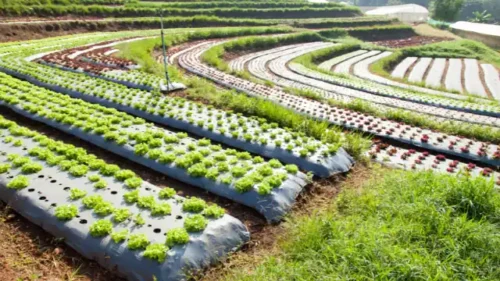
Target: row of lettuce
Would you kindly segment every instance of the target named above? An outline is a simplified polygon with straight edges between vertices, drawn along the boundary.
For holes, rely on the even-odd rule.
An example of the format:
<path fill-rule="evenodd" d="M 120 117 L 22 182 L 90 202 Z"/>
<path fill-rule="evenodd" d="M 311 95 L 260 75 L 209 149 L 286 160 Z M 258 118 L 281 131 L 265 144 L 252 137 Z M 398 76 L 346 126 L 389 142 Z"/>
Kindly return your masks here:
<path fill-rule="evenodd" d="M 34 178 L 43 178 L 44 171 L 57 169 L 57 173 L 52 175 L 54 179 L 69 178 L 74 186 L 66 188 L 60 192 L 67 192 L 66 204 L 59 204 L 53 210 L 53 215 L 61 221 L 69 221 L 78 218 L 81 208 L 92 211 L 99 219 L 89 226 L 90 236 L 103 238 L 109 235 L 116 244 L 126 242 L 129 250 L 144 250 L 143 256 L 162 263 L 166 258 L 169 247 L 189 243 L 191 235 L 204 230 L 211 221 L 221 218 L 225 212 L 220 206 L 208 204 L 200 198 L 192 197 L 187 199 L 177 196 L 175 189 L 169 188 L 158 189 L 157 196 L 145 191 L 144 187 L 152 188 L 131 170 L 122 169 L 117 165 L 108 163 L 82 148 L 56 140 L 17 124 L 0 115 L 0 137 L 3 144 L 0 168 L 0 175 L 11 174 L 5 188 L 19 191 L 34 188 L 38 189 L 43 193 L 43 185 L 39 186 Z M 185 217 L 183 228 L 168 227 L 165 243 L 151 244 L 149 238 L 139 230 L 149 221 L 148 217 L 161 218 L 172 215 L 172 206 L 176 204 L 181 204 Z M 127 207 L 102 198 L 108 187 L 123 194 L 122 199 Z M 139 228 L 132 235 L 129 229 Z M 86 179 L 87 183 L 83 185 L 79 179 Z M 10 153 L 14 150 L 19 153 Z"/>

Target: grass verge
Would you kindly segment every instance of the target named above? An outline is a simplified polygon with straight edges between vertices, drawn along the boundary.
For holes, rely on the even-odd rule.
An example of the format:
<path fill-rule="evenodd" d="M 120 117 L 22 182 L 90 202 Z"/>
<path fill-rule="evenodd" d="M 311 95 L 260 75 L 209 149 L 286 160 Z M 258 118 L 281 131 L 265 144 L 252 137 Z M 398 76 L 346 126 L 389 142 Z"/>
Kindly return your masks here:
<path fill-rule="evenodd" d="M 286 230 L 280 241 L 278 252 L 256 264 L 250 261 L 227 272 L 222 280 L 263 280 L 267 281 L 278 280 L 499 280 L 500 270 L 497 265 L 500 261 L 500 238 L 499 234 L 500 196 L 495 190 L 492 183 L 480 178 L 475 179 L 423 172 L 418 173 L 375 168 L 372 173 L 371 179 L 365 182 L 359 190 L 346 185 L 339 196 L 327 210 L 319 211 L 311 215 L 295 217 L 287 222 Z"/>

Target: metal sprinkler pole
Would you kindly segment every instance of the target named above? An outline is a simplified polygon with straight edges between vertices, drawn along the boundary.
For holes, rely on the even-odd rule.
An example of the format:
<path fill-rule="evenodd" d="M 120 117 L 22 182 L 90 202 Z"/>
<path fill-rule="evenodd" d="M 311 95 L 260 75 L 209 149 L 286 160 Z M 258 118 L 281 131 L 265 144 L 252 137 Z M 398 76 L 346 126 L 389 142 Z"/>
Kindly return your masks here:
<path fill-rule="evenodd" d="M 161 32 L 162 43 L 163 55 L 163 61 L 165 72 L 165 74 L 167 83 L 166 88 L 168 93 L 169 92 L 170 82 L 170 80 L 167 67 L 167 63 L 166 48 L 164 36 L 163 23 L 163 18 L 162 11 L 160 11 Z"/>

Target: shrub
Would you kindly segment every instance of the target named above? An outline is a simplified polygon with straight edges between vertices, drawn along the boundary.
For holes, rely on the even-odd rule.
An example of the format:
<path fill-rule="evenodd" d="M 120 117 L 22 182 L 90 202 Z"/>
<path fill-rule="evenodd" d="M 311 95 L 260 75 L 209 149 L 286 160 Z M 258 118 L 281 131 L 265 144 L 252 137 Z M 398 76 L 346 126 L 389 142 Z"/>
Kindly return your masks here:
<path fill-rule="evenodd" d="M 77 216 L 78 214 L 78 210 L 76 206 L 72 205 L 63 205 L 65 206 L 60 206 L 56 207 L 55 211 L 55 215 L 59 220 L 63 220 L 65 221 L 70 220 Z"/>

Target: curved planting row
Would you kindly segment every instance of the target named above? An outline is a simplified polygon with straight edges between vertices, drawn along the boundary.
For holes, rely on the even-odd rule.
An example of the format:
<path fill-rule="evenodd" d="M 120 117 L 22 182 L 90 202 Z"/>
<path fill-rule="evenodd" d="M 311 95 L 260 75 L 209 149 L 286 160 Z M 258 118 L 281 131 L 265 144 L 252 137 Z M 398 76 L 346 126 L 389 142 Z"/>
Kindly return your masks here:
<path fill-rule="evenodd" d="M 382 52 L 382 53 L 366 58 L 355 64 L 353 74 L 358 77 L 361 78 L 385 85 L 411 90 L 428 94 L 445 97 L 453 99 L 457 99 L 466 100 L 468 97 L 450 93 L 444 92 L 422 87 L 406 84 L 394 81 L 374 74 L 369 70 L 369 66 L 377 61 L 389 56 L 393 53 L 390 52 Z"/>
<path fill-rule="evenodd" d="M 167 175 L 185 183 L 190 184 L 256 209 L 270 221 L 277 221 L 290 209 L 300 191 L 307 183 L 307 177 L 294 165 L 284 165 L 275 159 L 267 161 L 258 156 L 254 157 L 247 152 L 241 152 L 231 149 L 224 149 L 206 139 L 198 140 L 191 139 L 184 133 L 174 133 L 119 111 L 73 98 L 37 87 L 29 83 L 1 74 L 0 103 L 29 118 L 42 122 L 62 131 L 73 135 L 109 151 Z M 349 156 L 339 155 L 338 168 L 347 171 L 352 163 Z"/>
<path fill-rule="evenodd" d="M 293 45 L 288 45 L 267 50 L 256 53 L 251 53 L 246 55 L 240 56 L 232 60 L 228 63 L 228 65 L 231 70 L 238 71 L 242 71 L 246 70 L 247 67 L 246 67 L 249 62 L 257 57 L 265 55 L 272 54 L 288 50 L 296 47 L 301 44 L 291 44 Z"/>
<path fill-rule="evenodd" d="M 109 50 L 111 46 L 121 43 L 123 40 L 117 40 L 99 43 L 89 46 L 81 46 L 47 54 L 38 59 L 38 61 L 63 66 L 75 70 L 97 74 L 114 69 L 124 69 L 125 65 L 132 66 L 133 62 L 120 62 L 124 66 L 120 66 L 117 64 L 109 64 L 95 63 L 92 61 L 87 61 L 83 60 L 84 56 L 89 53 L 93 53 L 100 52 L 104 50 Z"/>
<path fill-rule="evenodd" d="M 272 88 L 235 77 L 209 67 L 201 62 L 200 55 L 215 44 L 204 44 L 180 56 L 178 60 L 180 66 L 198 75 L 205 77 L 225 86 L 239 90 L 248 94 L 269 99 L 277 103 L 301 113 L 350 129 L 358 130 L 363 132 L 436 151 L 482 162 L 496 166 L 500 164 L 500 148 L 496 145 L 490 144 L 469 139 L 440 133 L 425 129 L 375 117 L 368 114 L 362 114 L 300 97 L 288 94 L 276 88 Z"/>
<path fill-rule="evenodd" d="M 92 45 L 73 48 L 47 54 L 36 60 L 38 62 L 50 66 L 78 73 L 84 73 L 92 77 L 106 80 L 124 85 L 128 87 L 151 91 L 159 88 L 164 84 L 164 80 L 160 77 L 142 72 L 132 69 L 137 67 L 132 62 L 121 59 L 109 59 L 105 60 L 101 57 L 104 56 L 104 50 L 109 50 L 110 46 L 133 41 L 144 38 L 134 38 L 127 40 L 116 40 L 109 42 L 103 42 Z M 96 53 L 101 55 L 99 62 L 95 61 Z M 93 54 L 94 59 L 88 59 L 87 54 Z M 18 63 L 18 69 L 22 66 Z"/>
<path fill-rule="evenodd" d="M 393 98 L 439 107 L 446 108 L 458 111 L 474 113 L 475 114 L 496 117 L 500 117 L 500 107 L 482 103 L 474 103 L 453 99 L 446 98 L 402 90 L 396 87 L 392 87 L 376 83 L 369 80 L 365 80 L 352 76 L 329 75 L 306 67 L 296 63 L 290 63 L 288 68 L 297 73 L 312 78 L 333 84 L 376 95 Z M 326 70 L 328 66 L 321 66 L 321 63 L 318 68 Z M 356 52 L 346 54 L 348 55 L 356 53 Z M 341 58 L 342 56 L 333 58 Z"/>
<path fill-rule="evenodd" d="M 182 99 L 175 99 L 135 89 L 130 89 L 124 86 L 110 82 L 73 73 L 34 64 L 16 64 L 3 71 L 43 87 L 91 102 L 118 109 L 146 119 L 172 127 L 193 133 L 200 136 L 270 158 L 275 158 L 289 164 L 295 164 L 305 171 L 310 171 L 319 176 L 326 177 L 341 172 L 347 171 L 353 162 L 352 158 L 341 148 L 342 142 L 326 145 L 317 140 L 277 127 L 277 124 L 267 124 L 265 120 L 255 120 L 240 115 L 228 118 L 233 114 L 200 104 L 195 104 Z"/>
<path fill-rule="evenodd" d="M 176 195 L 176 191 L 170 188 L 162 189 L 142 180 L 133 171 L 120 169 L 117 165 L 108 164 L 82 148 L 60 142 L 16 124 L 0 116 L 0 198 L 19 213 L 57 237 L 62 237 L 66 243 L 87 258 L 95 260 L 104 267 L 132 280 L 142 281 L 149 280 L 154 276 L 159 280 L 183 280 L 187 271 L 201 269 L 233 251 L 249 240 L 249 232 L 240 221 L 224 213 L 224 209 L 216 205 L 209 205 L 203 200 L 195 197 L 185 198 Z"/>
<path fill-rule="evenodd" d="M 500 126 L 500 119 L 491 117 L 481 116 L 423 105 L 386 97 L 381 97 L 364 92 L 327 83 L 322 80 L 314 79 L 307 76 L 303 76 L 296 72 L 290 71 L 287 67 L 288 62 L 297 57 L 309 52 L 314 51 L 315 46 L 311 44 L 300 44 L 293 48 L 278 52 L 264 53 L 255 53 L 254 59 L 248 63 L 248 71 L 257 77 L 263 79 L 268 79 L 277 84 L 286 87 L 291 87 L 309 90 L 319 93 L 325 97 L 340 100 L 349 101 L 353 99 L 362 99 L 373 103 L 378 107 L 385 111 L 389 107 L 394 107 L 431 115 L 435 115 L 441 117 L 443 121 L 450 119 L 475 123 Z M 329 45 L 322 45 L 324 47 Z"/>
<path fill-rule="evenodd" d="M 456 160 L 447 159 L 445 155 L 433 155 L 426 151 L 420 152 L 413 149 L 408 149 L 392 146 L 384 143 L 380 143 L 372 146 L 371 150 L 368 153 L 372 160 L 391 167 L 396 168 L 410 170 L 431 170 L 443 173 L 455 174 L 462 173 L 477 177 L 479 176 L 491 179 L 495 184 L 497 188 L 500 188 L 500 174 L 492 169 L 487 167 L 479 167 L 473 163 L 467 163 Z"/>
<path fill-rule="evenodd" d="M 446 87 L 449 81 L 453 89 L 463 93 L 465 89 L 469 93 L 477 95 L 484 98 L 488 98 L 488 90 L 492 98 L 499 99 L 498 93 L 500 90 L 500 82 L 494 83 L 499 80 L 499 73 L 494 66 L 490 64 L 481 64 L 475 59 L 466 58 L 462 59 L 433 58 L 429 57 L 406 57 L 396 66 L 391 74 L 392 77 L 401 79 L 407 77 L 410 82 L 424 83 L 428 86 L 435 87 Z M 491 80 L 487 69 L 490 69 L 493 75 L 497 77 L 496 79 Z M 413 69 L 409 69 L 413 64 Z M 449 67 L 445 66 L 449 63 Z M 444 84 L 441 83 L 444 79 Z M 485 82 L 483 86 L 483 79 Z M 481 66 L 482 72 L 480 70 Z"/>
<path fill-rule="evenodd" d="M 103 47 L 105 48 L 100 48 L 96 50 L 91 51 L 84 54 L 79 58 L 81 61 L 85 61 L 90 62 L 94 64 L 113 67 L 117 67 L 121 69 L 132 69 L 138 66 L 132 61 L 115 56 L 111 55 L 119 51 L 119 50 L 112 47 Z"/>

